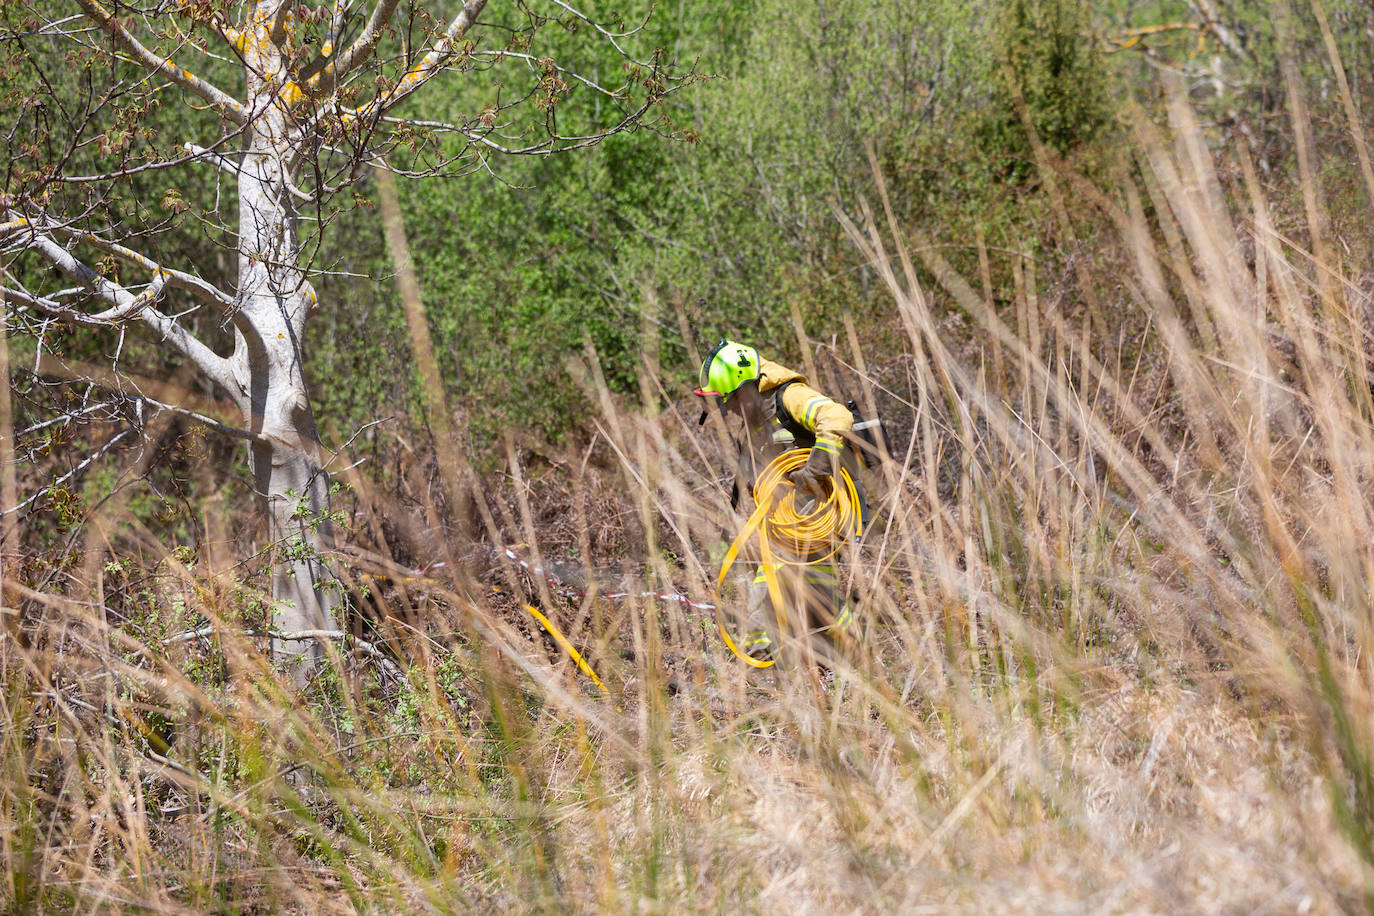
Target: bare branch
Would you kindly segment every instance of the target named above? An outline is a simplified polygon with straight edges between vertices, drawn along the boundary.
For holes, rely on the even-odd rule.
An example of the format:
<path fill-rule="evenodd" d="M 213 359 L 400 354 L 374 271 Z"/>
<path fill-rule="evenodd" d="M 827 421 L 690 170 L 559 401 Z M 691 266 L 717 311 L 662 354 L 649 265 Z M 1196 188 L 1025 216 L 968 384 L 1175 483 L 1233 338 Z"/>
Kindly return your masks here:
<path fill-rule="evenodd" d="M 80 382 L 111 393 L 121 401 L 150 407 L 158 411 L 166 411 L 187 417 L 225 435 L 250 441 L 264 441 L 258 434 L 188 406 L 168 402 L 141 392 L 139 388 L 152 387 L 165 397 L 166 391 L 172 387 L 167 384 L 116 373 L 106 368 L 66 362 L 44 352 L 33 374 Z M 20 438 L 56 424 L 70 422 L 86 415 L 91 415 L 111 408 L 115 402 L 110 401 L 64 413 L 47 421 L 35 424 L 15 436 Z M 192 403 L 205 402 L 226 412 L 223 405 L 217 405 L 210 399 L 187 392 L 183 392 Z M 126 379 L 135 387 L 132 391 L 123 384 Z"/>
<path fill-rule="evenodd" d="M 56 479 L 49 485 L 38 490 L 27 500 L 11 508 L 5 509 L 2 514 L 6 515 L 23 510 L 49 492 L 65 484 L 107 453 L 120 441 L 134 431 L 137 427 L 129 426 L 114 436 L 99 449 L 94 452 L 69 472 Z"/>
<path fill-rule="evenodd" d="M 117 316 L 105 319 L 85 315 L 86 320 L 101 324 L 108 324 L 125 317 L 140 317 L 177 350 L 190 359 L 212 380 L 233 394 L 236 390 L 227 360 L 212 351 L 185 328 L 153 308 L 150 301 L 142 300 L 134 307 L 138 297 L 122 286 L 99 275 L 51 238 L 30 224 L 30 234 L 24 247 L 38 253 L 61 272 L 113 306 L 115 310 L 100 314 Z M 72 310 L 62 306 L 55 314 L 69 321 L 72 317 Z M 44 308 L 46 302 L 35 297 L 30 303 Z"/>
<path fill-rule="evenodd" d="M 215 150 L 197 145 L 190 141 L 183 143 L 183 149 L 193 155 L 182 161 L 202 161 L 210 163 L 236 179 L 243 173 L 242 167 L 227 156 Z"/>
<path fill-rule="evenodd" d="M 486 6 L 487 0 L 469 0 L 464 6 L 429 52 L 397 82 L 396 86 L 387 94 L 378 96 L 369 103 L 354 111 L 345 113 L 345 120 L 379 116 L 397 105 L 439 73 L 453 53 L 455 43 L 462 39 Z"/>
<path fill-rule="evenodd" d="M 60 424 L 64 425 L 69 424 L 85 416 L 91 416 L 103 412 L 113 412 L 116 402 L 112 400 L 89 405 L 76 410 L 69 410 L 47 420 L 36 423 L 21 431 L 15 433 L 14 440 L 20 440 L 44 429 Z"/>
<path fill-rule="evenodd" d="M 638 108 L 623 115 L 615 125 L 593 134 L 568 136 L 552 135 L 537 143 L 522 147 L 505 147 L 490 139 L 487 132 L 479 132 L 471 128 L 444 122 L 388 117 L 383 119 L 385 123 L 400 124 L 441 131 L 458 133 L 474 143 L 480 144 L 504 155 L 545 155 L 551 152 L 564 152 L 593 146 L 610 136 L 640 126 L 642 118 L 660 99 L 651 97 L 643 102 Z M 667 96 L 683 87 L 679 85 L 666 88 L 659 97 Z"/>
<path fill-rule="evenodd" d="M 0 30 L 0 39 L 6 40 L 17 38 L 57 35 L 64 37 L 71 37 L 81 30 L 73 30 L 64 28 L 67 24 L 85 19 L 80 13 L 62 18 L 42 23 L 37 29 L 25 31 Z"/>
<path fill-rule="evenodd" d="M 135 166 L 125 165 L 114 171 L 97 174 L 75 175 L 54 175 L 51 180 L 58 183 L 73 184 L 86 184 L 107 182 L 128 177 L 142 172 L 166 170 L 216 156 L 224 157 L 213 149 L 199 146 L 188 142 L 182 146 L 187 155 L 174 159 L 150 162 Z M 224 134 L 214 145 L 222 146 L 239 137 L 243 132 L 243 126 Z"/>
<path fill-rule="evenodd" d="M 297 641 L 321 639 L 352 644 L 365 654 L 374 659 L 393 677 L 399 680 L 404 680 L 404 675 L 396 664 L 384 653 L 373 644 L 344 631 L 315 629 L 288 632 L 247 630 L 235 634 L 245 638 L 262 638 L 267 637 L 287 641 Z M 186 631 L 162 640 L 163 647 L 179 643 L 193 641 L 213 636 L 216 632 L 216 626 L 210 625 Z"/>
<path fill-rule="evenodd" d="M 197 160 L 199 156 L 191 155 L 169 160 L 162 160 L 144 163 L 140 165 L 123 165 L 117 170 L 105 173 L 78 175 L 56 175 L 51 178 L 52 182 L 60 184 L 98 184 L 123 179 L 142 172 L 160 171 L 178 167 Z"/>
<path fill-rule="evenodd" d="M 621 56 L 635 63 L 646 64 L 646 62 L 638 60 L 624 50 L 616 39 L 633 36 L 644 29 L 644 24 L 625 32 L 611 32 L 585 14 L 573 7 L 563 0 L 551 0 L 554 4 L 562 8 L 575 17 L 586 23 L 603 36 L 615 49 Z"/>
<path fill-rule="evenodd" d="M 124 322 L 116 319 L 98 318 L 62 303 L 52 296 L 39 296 L 24 289 L 17 284 L 0 287 L 8 301 L 22 307 L 16 311 L 22 312 L 24 307 L 30 307 L 54 319 L 59 319 L 65 323 L 74 326 L 94 328 L 120 327 Z M 16 281 L 10 276 L 11 283 Z"/>
<path fill-rule="evenodd" d="M 104 366 L 57 356 L 42 350 L 35 365 L 31 370 L 35 375 L 92 385 L 133 401 L 141 401 L 158 408 L 171 410 L 191 416 L 219 430 L 240 438 L 254 438 L 253 434 L 233 426 L 231 418 L 237 419 L 239 411 L 237 406 L 196 392 L 174 383 L 155 379 Z"/>
<path fill-rule="evenodd" d="M 1189 0 L 1189 6 L 1202 21 L 1202 26 L 1213 34 L 1224 48 L 1237 57 L 1244 59 L 1249 57 L 1232 31 L 1224 24 L 1211 0 Z"/>
<path fill-rule="evenodd" d="M 193 410 L 140 395 L 133 398 L 159 410 L 164 410 L 190 418 L 204 425 L 209 428 L 235 438 L 239 438 L 251 441 L 265 441 L 260 435 L 252 431 L 226 423 Z"/>
<path fill-rule="evenodd" d="M 331 48 L 323 49 L 320 59 L 325 62 L 316 74 L 306 77 L 305 91 L 309 96 L 316 97 L 328 94 L 341 80 L 360 66 L 372 55 L 385 28 L 392 18 L 400 0 L 379 0 L 361 34 L 348 48 L 331 60 L 328 59 Z"/>
<path fill-rule="evenodd" d="M 625 98 L 624 88 L 616 90 L 608 90 L 576 71 L 560 68 L 558 74 L 569 77 L 610 98 L 619 100 Z M 533 70 L 536 65 L 541 63 L 542 59 L 530 54 L 505 50 L 500 50 L 481 55 L 473 54 L 474 58 L 489 58 L 493 64 L 500 58 L 511 58 L 525 61 Z"/>
<path fill-rule="evenodd" d="M 197 276 L 177 270 L 170 269 L 146 256 L 124 246 L 109 241 L 95 234 L 60 225 L 57 230 L 83 243 L 149 270 L 154 276 L 154 283 L 161 283 L 190 293 L 208 304 L 227 309 L 235 307 L 234 298 Z"/>
<path fill-rule="evenodd" d="M 152 281 L 140 292 L 125 302 L 91 316 L 91 321 L 103 323 L 116 323 L 155 305 L 159 298 L 166 282 L 162 274 L 157 274 Z"/>
<path fill-rule="evenodd" d="M 248 122 L 248 115 L 243 104 L 203 79 L 173 63 L 170 58 L 161 58 L 141 43 L 97 0 L 77 0 L 78 4 L 89 18 L 104 29 L 117 43 L 139 63 L 152 72 L 158 73 L 185 89 L 202 97 L 226 118 L 239 124 Z"/>

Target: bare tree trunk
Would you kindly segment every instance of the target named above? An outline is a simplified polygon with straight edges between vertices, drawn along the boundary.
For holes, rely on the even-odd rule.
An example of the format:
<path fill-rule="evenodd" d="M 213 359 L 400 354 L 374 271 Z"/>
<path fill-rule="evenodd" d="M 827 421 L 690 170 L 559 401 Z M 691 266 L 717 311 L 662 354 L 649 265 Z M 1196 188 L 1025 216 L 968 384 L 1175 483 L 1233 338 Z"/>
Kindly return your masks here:
<path fill-rule="evenodd" d="M 251 450 L 255 486 L 265 504 L 269 534 L 273 546 L 273 628 L 279 635 L 335 629 L 333 612 L 337 597 L 337 583 L 324 561 L 324 554 L 332 547 L 332 531 L 328 517 L 328 489 L 326 476 L 318 462 L 290 448 L 255 445 Z M 315 637 L 276 637 L 272 641 L 274 655 L 281 659 L 298 686 L 303 686 L 313 663 L 322 657 L 322 646 Z"/>
<path fill-rule="evenodd" d="M 18 500 L 15 467 L 13 414 L 5 298 L 0 289 L 0 581 L 14 574 L 9 557 L 17 552 L 17 510 Z M 10 614 L 4 596 L 4 589 L 0 586 L 0 616 L 3 620 L 3 633 L 19 632 L 19 620 L 17 614 Z"/>
<path fill-rule="evenodd" d="M 248 129 L 239 180 L 239 282 L 235 316 L 236 342 L 230 365 L 240 391 L 235 392 L 248 428 L 259 437 L 249 448 L 256 493 L 264 506 L 273 552 L 273 628 L 280 634 L 334 629 L 335 584 L 323 558 L 332 545 L 327 476 L 322 468 L 322 452 L 303 372 L 303 338 L 307 315 L 317 299 L 300 261 L 296 214 L 290 191 L 298 140 L 285 113 L 260 75 L 276 73 L 282 65 L 273 43 L 264 39 L 253 43 L 248 63 L 250 102 L 267 110 Z M 311 663 L 323 653 L 315 637 L 286 639 L 276 637 L 272 647 L 299 686 L 307 679 Z"/>

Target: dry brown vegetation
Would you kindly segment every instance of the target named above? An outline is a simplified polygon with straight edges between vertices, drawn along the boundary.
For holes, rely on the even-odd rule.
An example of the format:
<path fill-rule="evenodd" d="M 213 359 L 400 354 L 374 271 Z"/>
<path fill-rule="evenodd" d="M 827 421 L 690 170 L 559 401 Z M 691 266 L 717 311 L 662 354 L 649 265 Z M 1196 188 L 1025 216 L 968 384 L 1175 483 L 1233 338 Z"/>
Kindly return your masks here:
<path fill-rule="evenodd" d="M 1374 535 L 1367 489 L 1374 448 L 1362 260 L 1338 252 L 1314 175 L 1301 175 L 1308 203 L 1300 217 L 1276 214 L 1241 148 L 1212 156 L 1181 103 L 1168 137 L 1142 124 L 1118 186 L 1097 192 L 1044 160 L 1061 193 L 1099 210 L 1117 298 L 1105 299 L 1089 264 L 1048 291 L 1031 255 L 1016 260 L 1020 297 L 999 309 L 875 203 L 850 239 L 891 300 L 906 352 L 866 363 L 852 333 L 810 354 L 823 378 L 857 372 L 866 404 L 911 417 L 873 481 L 879 523 L 850 561 L 865 607 L 862 643 L 830 672 L 745 670 L 724 652 L 709 613 L 662 600 L 597 598 L 626 584 L 708 599 L 725 532 L 721 427 L 698 428 L 684 399 L 662 400 L 650 347 L 641 404 L 615 399 L 600 386 L 593 352 L 573 368 L 598 395 L 597 435 L 585 450 L 511 444 L 506 473 L 474 493 L 485 542 L 512 543 L 532 562 L 571 561 L 584 574 L 575 599 L 487 551 L 468 559 L 439 534 L 451 528 L 440 465 L 417 464 L 408 497 L 378 496 L 358 477 L 344 574 L 358 618 L 304 697 L 295 697 L 264 657 L 262 602 L 245 567 L 206 568 L 168 551 L 153 564 L 99 551 L 35 588 L 6 579 L 0 803 L 1 898 L 7 911 L 451 912 L 456 910 L 713 911 L 1337 912 L 1365 908 L 1374 892 L 1371 672 Z M 602 697 L 522 612 L 528 599 L 550 614 L 589 658 L 610 691 Z M 940 327 L 935 299 L 955 305 L 968 329 L 958 341 Z M 1149 318 L 1130 349 L 1120 332 L 1125 309 Z M 133 543 L 126 516 L 110 516 L 111 542 Z"/>

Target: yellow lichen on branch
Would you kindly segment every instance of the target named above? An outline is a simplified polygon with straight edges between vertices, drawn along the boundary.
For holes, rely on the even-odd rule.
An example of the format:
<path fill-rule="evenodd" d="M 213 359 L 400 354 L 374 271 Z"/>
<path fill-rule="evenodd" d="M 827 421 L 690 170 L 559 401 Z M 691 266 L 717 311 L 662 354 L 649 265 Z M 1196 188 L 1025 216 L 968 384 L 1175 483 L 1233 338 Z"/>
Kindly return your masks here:
<path fill-rule="evenodd" d="M 171 58 L 158 55 L 135 38 L 116 17 L 97 0 L 76 0 L 86 16 L 110 35 L 131 57 L 134 63 L 153 73 L 162 74 L 186 90 L 196 93 L 216 107 L 223 115 L 242 124 L 246 119 L 242 103 L 190 71 L 173 63 Z"/>

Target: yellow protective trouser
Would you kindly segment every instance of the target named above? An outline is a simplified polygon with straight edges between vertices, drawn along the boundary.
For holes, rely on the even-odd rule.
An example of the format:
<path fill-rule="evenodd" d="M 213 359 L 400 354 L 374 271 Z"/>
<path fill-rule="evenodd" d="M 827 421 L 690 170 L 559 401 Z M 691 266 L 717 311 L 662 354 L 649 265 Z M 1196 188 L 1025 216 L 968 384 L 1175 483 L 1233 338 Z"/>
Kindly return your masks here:
<path fill-rule="evenodd" d="M 830 648 L 825 643 L 845 634 L 853 624 L 854 614 L 851 603 L 841 594 L 835 564 L 827 562 L 809 565 L 772 564 L 772 570 L 779 581 L 782 594 L 790 607 L 779 609 L 772 607 L 763 564 L 756 564 L 754 578 L 749 587 L 747 618 L 741 649 L 752 656 L 761 657 L 771 654 L 778 636 L 775 632 L 778 618 L 791 622 L 793 635 L 802 634 L 813 640 L 814 647 L 823 650 Z M 829 640 L 815 638 L 829 636 Z"/>
<path fill-rule="evenodd" d="M 744 635 L 748 653 L 733 642 L 718 605 L 717 626 L 725 643 L 738 658 L 755 668 L 771 667 L 778 659 L 761 659 L 760 654 L 770 655 L 776 637 L 800 635 L 802 644 L 826 654 L 828 640 L 815 640 L 820 633 L 838 637 L 851 626 L 853 615 L 841 602 L 834 559 L 847 541 L 861 539 L 864 531 L 862 499 L 850 473 L 841 465 L 829 488 L 813 499 L 799 500 L 799 492 L 788 477 L 808 461 L 814 450 L 793 448 L 772 460 L 753 485 L 755 509 L 725 554 L 717 580 L 718 593 L 737 558 L 753 565 L 747 626 Z M 771 630 L 765 612 L 772 609 L 776 629 Z"/>

